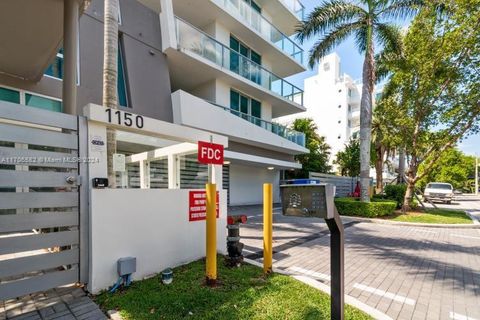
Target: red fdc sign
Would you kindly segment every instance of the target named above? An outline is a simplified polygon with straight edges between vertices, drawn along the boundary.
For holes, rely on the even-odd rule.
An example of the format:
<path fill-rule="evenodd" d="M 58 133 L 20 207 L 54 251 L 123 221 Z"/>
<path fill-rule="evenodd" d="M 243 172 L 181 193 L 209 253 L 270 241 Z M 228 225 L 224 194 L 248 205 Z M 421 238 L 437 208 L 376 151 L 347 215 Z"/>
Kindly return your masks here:
<path fill-rule="evenodd" d="M 198 162 L 204 164 L 212 164 L 223 165 L 224 159 L 224 149 L 223 145 L 200 141 L 198 143 Z"/>
<path fill-rule="evenodd" d="M 198 221 L 206 219 L 206 191 L 189 191 L 189 221 Z M 217 190 L 216 197 L 216 218 L 219 218 L 219 193 Z"/>

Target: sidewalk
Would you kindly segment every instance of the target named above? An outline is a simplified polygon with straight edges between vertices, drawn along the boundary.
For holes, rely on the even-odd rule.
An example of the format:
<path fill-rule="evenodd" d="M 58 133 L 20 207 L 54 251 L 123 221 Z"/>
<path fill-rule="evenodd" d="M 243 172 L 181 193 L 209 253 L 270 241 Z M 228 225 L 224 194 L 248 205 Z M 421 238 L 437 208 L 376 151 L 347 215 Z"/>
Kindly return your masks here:
<path fill-rule="evenodd" d="M 13 299 L 5 301 L 0 301 L 0 320 L 10 319 L 21 320 L 68 320 L 102 320 L 107 318 L 93 301 L 88 297 L 83 289 L 72 285 L 58 288 L 39 293 L 26 296 L 19 299 Z"/>

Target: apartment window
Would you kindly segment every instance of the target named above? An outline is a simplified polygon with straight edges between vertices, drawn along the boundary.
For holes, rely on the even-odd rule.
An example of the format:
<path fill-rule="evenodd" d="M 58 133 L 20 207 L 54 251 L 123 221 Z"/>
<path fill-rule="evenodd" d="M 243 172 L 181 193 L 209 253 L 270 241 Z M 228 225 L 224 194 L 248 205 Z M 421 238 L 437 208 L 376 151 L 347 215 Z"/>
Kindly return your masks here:
<path fill-rule="evenodd" d="M 19 104 L 21 103 L 29 106 L 52 111 L 58 112 L 62 112 L 62 104 L 60 100 L 28 92 L 21 90 L 17 90 L 8 88 L 0 87 L 0 100 Z"/>
<path fill-rule="evenodd" d="M 118 69 L 117 86 L 118 102 L 120 106 L 127 107 L 131 107 L 128 100 L 127 81 L 125 70 L 124 56 L 123 45 L 123 37 L 119 35 L 118 48 L 118 57 L 117 64 L 118 62 L 117 69 Z"/>
<path fill-rule="evenodd" d="M 260 73 L 261 75 L 261 55 L 253 50 L 233 36 L 231 34 L 230 39 L 230 49 L 233 49 L 230 53 L 230 70 L 231 70 L 259 84 L 261 80 Z M 253 64 L 248 60 L 250 60 L 259 65 Z M 246 57 L 248 59 L 243 59 L 242 57 Z"/>
<path fill-rule="evenodd" d="M 56 112 L 62 112 L 62 105 L 61 101 L 55 100 L 32 94 L 26 92 L 25 97 L 25 105 Z"/>
<path fill-rule="evenodd" d="M 63 79 L 64 70 L 64 66 L 63 47 L 62 49 L 61 47 L 56 55 L 55 60 L 47 69 L 44 73 L 44 74 L 52 77 L 58 79 Z"/>
<path fill-rule="evenodd" d="M 247 3 L 249 3 L 252 8 L 259 13 L 261 13 L 261 8 L 255 1 L 251 0 L 247 1 Z"/>
<path fill-rule="evenodd" d="M 249 97 L 238 92 L 234 90 L 230 90 L 230 104 L 231 112 L 236 115 L 241 117 L 261 127 L 261 102 L 255 99 Z"/>
<path fill-rule="evenodd" d="M 20 92 L 13 90 L 5 88 L 0 87 L 0 100 L 19 104 L 20 102 Z"/>
<path fill-rule="evenodd" d="M 348 89 L 348 96 L 351 97 L 352 95 L 352 90 L 350 89 Z"/>

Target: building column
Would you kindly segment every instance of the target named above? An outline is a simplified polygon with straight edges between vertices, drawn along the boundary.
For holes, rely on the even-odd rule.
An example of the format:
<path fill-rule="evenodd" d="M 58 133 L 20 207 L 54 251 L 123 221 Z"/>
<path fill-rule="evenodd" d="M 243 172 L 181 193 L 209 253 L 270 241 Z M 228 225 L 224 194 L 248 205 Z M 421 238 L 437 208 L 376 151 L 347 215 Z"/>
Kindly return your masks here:
<path fill-rule="evenodd" d="M 64 5 L 63 43 L 64 69 L 62 94 L 63 113 L 77 115 L 77 110 L 76 102 L 77 98 L 77 62 L 79 25 L 79 16 L 80 4 L 78 0 L 65 0 Z"/>

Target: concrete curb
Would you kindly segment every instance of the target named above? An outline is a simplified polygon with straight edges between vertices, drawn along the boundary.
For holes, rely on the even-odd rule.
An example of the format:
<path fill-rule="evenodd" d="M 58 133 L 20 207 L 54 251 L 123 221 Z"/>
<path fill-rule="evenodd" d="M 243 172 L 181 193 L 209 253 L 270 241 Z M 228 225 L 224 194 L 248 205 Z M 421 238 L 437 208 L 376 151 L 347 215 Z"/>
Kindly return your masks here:
<path fill-rule="evenodd" d="M 356 221 L 361 222 L 381 224 L 397 226 L 409 226 L 418 227 L 441 228 L 472 229 L 480 229 L 480 223 L 474 219 L 471 215 L 467 213 L 468 216 L 473 220 L 473 224 L 439 224 L 419 223 L 401 222 L 385 220 L 381 219 L 368 218 L 345 216 L 341 216 L 342 220 L 349 221 Z"/>
<path fill-rule="evenodd" d="M 369 306 L 355 298 L 351 296 L 345 294 L 345 303 L 346 303 L 362 311 L 371 316 L 375 319 L 380 320 L 394 320 L 385 314 L 374 308 Z M 278 269 L 274 267 L 273 272 L 280 274 L 289 276 L 329 295 L 330 295 L 330 287 L 314 279 L 304 275 L 295 275 L 287 271 Z M 252 265 L 263 268 L 263 264 L 253 260 L 245 258 L 244 261 Z"/>

